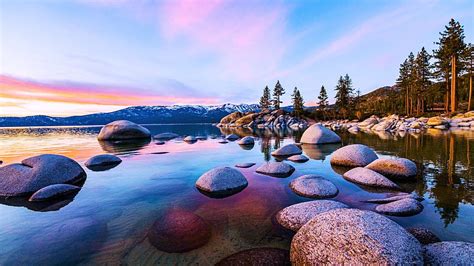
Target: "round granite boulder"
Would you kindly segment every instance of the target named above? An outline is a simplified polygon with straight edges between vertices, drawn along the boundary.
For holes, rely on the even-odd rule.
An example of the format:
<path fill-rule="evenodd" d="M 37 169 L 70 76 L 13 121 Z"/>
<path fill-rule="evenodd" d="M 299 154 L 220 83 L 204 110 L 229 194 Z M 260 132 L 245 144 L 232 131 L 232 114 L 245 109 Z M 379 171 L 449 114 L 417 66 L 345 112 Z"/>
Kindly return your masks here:
<path fill-rule="evenodd" d="M 98 155 L 94 156 L 89 159 L 84 163 L 86 167 L 90 169 L 90 170 L 97 171 L 107 170 L 113 168 L 122 162 L 122 160 L 118 157 L 114 155 L 110 154 L 101 154 L 103 155 Z"/>
<path fill-rule="evenodd" d="M 197 141 L 197 139 L 193 136 L 187 136 L 182 140 L 188 143 L 192 143 Z"/>
<path fill-rule="evenodd" d="M 355 183 L 367 186 L 380 188 L 397 189 L 401 188 L 396 184 L 387 178 L 380 174 L 367 168 L 358 167 L 350 170 L 344 173 L 343 177 L 348 180 Z"/>
<path fill-rule="evenodd" d="M 271 155 L 276 156 L 286 156 L 297 155 L 302 153 L 302 151 L 300 147 L 294 144 L 288 144 L 272 152 Z"/>
<path fill-rule="evenodd" d="M 268 162 L 258 167 L 256 170 L 257 173 L 263 174 L 276 177 L 287 177 L 291 175 L 294 171 L 296 169 L 292 166 L 283 162 Z"/>
<path fill-rule="evenodd" d="M 182 210 L 171 210 L 155 221 L 148 233 L 148 238 L 151 244 L 159 250 L 171 253 L 180 253 L 189 251 L 200 247 L 206 244 L 209 240 L 211 236 L 211 226 L 203 219 L 194 213 Z"/>
<path fill-rule="evenodd" d="M 404 179 L 416 176 L 417 172 L 417 167 L 415 163 L 407 159 L 403 158 L 380 158 L 375 160 L 366 166 L 366 168 L 373 170 L 385 176 L 400 179 Z"/>
<path fill-rule="evenodd" d="M 149 130 L 142 126 L 126 120 L 119 120 L 110 123 L 104 126 L 100 131 L 98 136 L 98 140 L 123 140 L 132 139 L 151 138 L 151 134 Z"/>
<path fill-rule="evenodd" d="M 294 162 L 296 162 L 301 163 L 306 162 L 310 159 L 309 158 L 305 156 L 300 154 L 301 155 L 293 155 L 287 158 L 287 160 Z"/>
<path fill-rule="evenodd" d="M 348 145 L 338 149 L 331 155 L 331 161 L 330 159 L 331 164 L 350 167 L 363 167 L 367 165 L 377 159 L 378 157 L 372 149 L 364 145 L 358 144 L 354 144 L 352 145 Z"/>
<path fill-rule="evenodd" d="M 243 138 L 238 141 L 238 144 L 241 145 L 254 145 L 255 142 L 253 137 L 249 136 L 247 136 Z"/>
<path fill-rule="evenodd" d="M 291 181 L 289 185 L 292 190 L 297 194 L 304 197 L 315 198 L 321 199 L 334 197 L 338 194 L 338 190 L 336 186 L 330 181 L 320 176 L 314 175 L 303 175 Z"/>
<path fill-rule="evenodd" d="M 409 198 L 414 199 L 418 201 L 422 201 L 425 199 L 417 195 L 407 193 L 403 193 L 403 194 L 391 196 L 386 198 L 373 199 L 365 200 L 365 202 L 370 203 L 378 203 L 376 204 L 383 203 L 388 203 L 396 201 L 403 199 Z"/>
<path fill-rule="evenodd" d="M 240 138 L 238 137 L 240 136 L 238 136 L 234 134 L 229 134 L 231 135 L 227 135 L 226 138 L 226 139 L 230 141 L 234 141 Z"/>
<path fill-rule="evenodd" d="M 277 248 L 254 248 L 252 249 L 244 250 L 229 256 L 225 258 L 216 264 L 216 266 L 241 266 L 246 265 L 250 266 L 273 265 L 290 265 L 289 255 L 289 251 Z"/>
<path fill-rule="evenodd" d="M 315 124 L 307 128 L 303 134 L 300 141 L 301 143 L 310 144 L 318 144 L 335 143 L 339 143 L 341 142 L 341 138 L 335 133 L 329 129 L 319 124 Z"/>
<path fill-rule="evenodd" d="M 441 242 L 440 238 L 434 234 L 434 233 L 427 229 L 422 227 L 412 227 L 405 229 L 410 233 L 423 245 L 431 244 L 434 243 Z"/>
<path fill-rule="evenodd" d="M 19 164 L 11 164 L 0 168 L 0 197 L 19 196 L 27 196 L 49 185 L 66 183 L 71 184 L 78 184 L 86 178 L 86 174 L 81 166 L 75 161 L 67 157 L 60 155 L 44 154 L 37 156 L 31 157 L 24 160 Z"/>
<path fill-rule="evenodd" d="M 414 215 L 420 213 L 423 209 L 423 205 L 418 201 L 414 199 L 410 198 L 407 198 L 384 204 L 378 205 L 375 210 L 380 213 L 395 216 L 407 216 Z"/>
<path fill-rule="evenodd" d="M 241 191 L 248 185 L 248 182 L 244 175 L 239 171 L 233 168 L 229 167 L 218 167 L 220 168 L 215 168 L 207 172 L 200 176 L 196 183 L 196 187 L 201 191 L 211 196 L 219 197 L 223 197 L 232 195 Z"/>
<path fill-rule="evenodd" d="M 296 232 L 305 224 L 317 215 L 327 211 L 339 208 L 348 208 L 348 206 L 342 203 L 336 201 L 330 200 L 313 200 L 315 201 L 304 202 L 292 205 L 287 207 L 280 211 L 276 215 L 276 219 L 279 224 L 284 227 L 288 229 Z"/>
<path fill-rule="evenodd" d="M 422 248 L 419 242 L 401 226 L 387 218 L 374 212 L 354 209 L 340 208 L 321 213 L 316 216 L 298 230 L 291 243 L 290 258 L 293 265 L 308 265 L 331 264 L 340 265 L 344 264 L 353 265 L 365 265 L 370 264 L 379 265 L 412 264 L 423 264 Z"/>
<path fill-rule="evenodd" d="M 249 168 L 255 165 L 255 163 L 239 163 L 235 165 L 235 167 L 242 168 Z"/>
<path fill-rule="evenodd" d="M 457 241 L 445 241 L 443 242 L 435 243 L 424 246 L 424 253 L 425 265 L 471 265 L 474 261 L 474 243 L 463 242 Z"/>
<path fill-rule="evenodd" d="M 77 193 L 81 188 L 77 186 L 68 184 L 53 184 L 55 185 L 50 185 L 43 188 L 35 192 L 29 199 L 29 201 L 45 201 L 55 199 L 64 196 L 72 194 Z"/>
<path fill-rule="evenodd" d="M 154 136 L 153 138 L 157 140 L 169 140 L 179 137 L 179 135 L 174 133 L 166 132 L 165 133 L 161 133 Z"/>

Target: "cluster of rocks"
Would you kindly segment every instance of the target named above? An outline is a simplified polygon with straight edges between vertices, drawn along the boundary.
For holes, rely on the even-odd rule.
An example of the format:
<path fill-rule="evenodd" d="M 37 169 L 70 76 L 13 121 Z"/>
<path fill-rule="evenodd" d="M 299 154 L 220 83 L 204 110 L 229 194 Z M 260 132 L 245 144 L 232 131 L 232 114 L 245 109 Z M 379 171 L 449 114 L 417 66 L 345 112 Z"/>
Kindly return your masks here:
<path fill-rule="evenodd" d="M 224 117 L 217 125 L 219 127 L 234 127 L 257 128 L 290 128 L 294 130 L 297 130 L 305 128 L 308 126 L 308 122 L 306 120 L 294 117 L 290 115 L 283 110 L 279 109 L 280 110 L 268 111 L 263 111 L 259 113 L 247 113 L 235 112 Z"/>
<path fill-rule="evenodd" d="M 380 118 L 374 115 L 361 122 L 355 120 L 353 121 L 345 120 L 327 121 L 322 124 L 334 130 L 344 129 L 352 133 L 356 133 L 360 131 L 367 131 L 402 132 L 420 132 L 429 128 L 441 129 L 442 130 L 450 128 L 456 128 L 461 129 L 474 130 L 474 110 L 463 114 L 458 114 L 452 117 L 437 116 L 428 118 L 426 117 L 405 117 L 397 115 L 392 115 Z"/>

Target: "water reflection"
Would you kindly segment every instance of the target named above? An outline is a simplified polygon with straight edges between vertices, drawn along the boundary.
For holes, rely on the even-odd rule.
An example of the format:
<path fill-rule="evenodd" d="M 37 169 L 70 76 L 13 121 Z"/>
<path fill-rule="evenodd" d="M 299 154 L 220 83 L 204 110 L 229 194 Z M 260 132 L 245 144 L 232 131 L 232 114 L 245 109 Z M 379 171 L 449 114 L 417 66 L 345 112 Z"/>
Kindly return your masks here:
<path fill-rule="evenodd" d="M 132 151 L 136 151 L 141 149 L 148 145 L 151 141 L 151 139 L 139 139 L 135 140 L 131 140 L 109 141 L 99 141 L 99 143 L 102 149 L 106 152 L 116 154 L 122 154 L 127 153 Z"/>

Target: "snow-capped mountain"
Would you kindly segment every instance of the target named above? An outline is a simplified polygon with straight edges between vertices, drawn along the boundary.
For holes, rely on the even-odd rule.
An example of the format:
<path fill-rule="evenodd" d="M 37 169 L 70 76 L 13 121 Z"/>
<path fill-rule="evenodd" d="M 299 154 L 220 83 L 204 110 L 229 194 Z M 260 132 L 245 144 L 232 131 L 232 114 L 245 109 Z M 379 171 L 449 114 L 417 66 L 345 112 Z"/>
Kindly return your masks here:
<path fill-rule="evenodd" d="M 101 125 L 106 124 L 115 120 L 125 119 L 142 124 L 165 123 L 212 123 L 219 122 L 221 118 L 233 112 L 239 111 L 242 112 L 255 112 L 260 110 L 258 104 L 228 104 L 210 106 L 198 105 L 184 105 L 162 106 L 135 106 L 108 113 L 99 113 L 79 116 L 63 117 L 54 117 L 38 115 L 39 116 L 17 117 L 0 117 L 0 127 L 19 126 L 48 126 L 71 125 Z"/>

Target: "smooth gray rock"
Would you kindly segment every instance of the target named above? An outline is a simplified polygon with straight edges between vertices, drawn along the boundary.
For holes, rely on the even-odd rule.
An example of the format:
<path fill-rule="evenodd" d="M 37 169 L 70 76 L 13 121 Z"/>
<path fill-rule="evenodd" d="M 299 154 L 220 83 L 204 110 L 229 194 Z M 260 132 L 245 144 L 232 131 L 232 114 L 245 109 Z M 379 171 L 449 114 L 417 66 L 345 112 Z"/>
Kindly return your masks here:
<path fill-rule="evenodd" d="M 231 135 L 227 135 L 226 138 L 226 139 L 230 141 L 234 141 L 240 138 L 238 137 L 240 136 L 238 136 L 234 134 L 229 134 Z"/>
<path fill-rule="evenodd" d="M 292 190 L 297 194 L 304 197 L 323 199 L 324 198 L 330 198 L 335 196 L 338 194 L 338 190 L 336 186 L 330 181 L 320 176 L 314 175 L 303 175 L 291 181 L 289 185 Z"/>
<path fill-rule="evenodd" d="M 340 265 L 344 264 L 351 265 L 364 265 L 371 264 L 376 265 L 423 264 L 422 248 L 419 242 L 401 226 L 387 218 L 374 212 L 355 209 L 340 208 L 321 213 L 302 226 L 293 238 L 291 245 L 290 258 L 293 265 L 314 265 L 331 264 Z"/>
<path fill-rule="evenodd" d="M 100 168 L 105 167 L 108 169 L 112 168 L 116 166 L 122 162 L 122 160 L 118 157 L 114 155 L 110 154 L 100 154 L 102 155 L 97 155 L 92 157 L 89 159 L 84 163 L 86 167 L 92 170 L 96 170 L 96 168 Z"/>
<path fill-rule="evenodd" d="M 414 215 L 420 213 L 423 209 L 423 205 L 418 201 L 414 199 L 410 198 L 407 198 L 384 204 L 378 205 L 375 210 L 380 213 L 395 216 L 407 216 Z"/>
<path fill-rule="evenodd" d="M 235 165 L 235 167 L 242 168 L 247 168 L 251 167 L 255 165 L 255 163 L 239 163 Z"/>
<path fill-rule="evenodd" d="M 82 167 L 75 161 L 67 157 L 60 155 L 44 154 L 37 156 L 31 157 L 24 160 L 19 164 L 10 164 L 0 168 L 0 197 L 17 196 L 27 196 L 49 185 L 66 183 L 73 184 L 78 183 L 86 178 L 86 174 Z"/>
<path fill-rule="evenodd" d="M 99 133 L 98 140 L 121 140 L 134 139 L 147 138 L 151 138 L 151 134 L 149 130 L 142 126 L 126 120 L 119 120 L 110 123 L 104 126 Z"/>
<path fill-rule="evenodd" d="M 294 162 L 298 162 L 301 163 L 305 162 L 309 160 L 309 158 L 304 155 L 300 155 L 302 154 L 298 155 L 294 155 L 287 158 L 287 160 Z"/>
<path fill-rule="evenodd" d="M 368 186 L 382 188 L 397 189 L 401 188 L 396 184 L 387 178 L 380 174 L 367 168 L 358 167 L 350 170 L 344 173 L 343 176 L 346 179 L 355 183 Z"/>
<path fill-rule="evenodd" d="M 154 136 L 153 138 L 157 140 L 169 140 L 179 137 L 179 135 L 174 133 L 167 132 L 165 133 L 161 133 Z"/>
<path fill-rule="evenodd" d="M 385 176 L 400 179 L 404 179 L 416 176 L 417 172 L 417 167 L 415 163 L 407 159 L 403 158 L 380 158 L 375 160 L 366 166 L 366 168 L 373 170 Z"/>
<path fill-rule="evenodd" d="M 474 243 L 455 241 L 445 241 L 443 242 L 435 243 L 424 246 L 424 253 L 425 265 L 472 265 L 474 261 Z"/>
<path fill-rule="evenodd" d="M 291 175 L 294 171 L 296 169 L 292 166 L 283 162 L 269 162 L 259 166 L 256 170 L 256 172 L 262 174 L 278 177 L 287 177 Z"/>
<path fill-rule="evenodd" d="M 229 167 L 218 167 L 220 168 L 215 168 L 207 172 L 200 176 L 196 183 L 196 187 L 201 190 L 211 195 L 218 196 L 229 196 L 238 192 L 244 189 L 248 184 L 248 182 L 244 175 L 239 171 L 233 168 Z"/>
<path fill-rule="evenodd" d="M 271 155 L 276 156 L 287 156 L 303 154 L 301 148 L 294 144 L 288 144 L 272 152 Z"/>
<path fill-rule="evenodd" d="M 255 142 L 253 137 L 249 136 L 247 136 L 243 138 L 238 141 L 238 144 L 241 145 L 254 145 Z"/>
<path fill-rule="evenodd" d="M 335 143 L 339 143 L 341 142 L 341 138 L 335 133 L 329 129 L 319 124 L 315 124 L 307 128 L 303 134 L 301 139 L 300 141 L 301 143 L 312 144 L 318 144 Z"/>
<path fill-rule="evenodd" d="M 195 142 L 198 140 L 193 136 L 186 136 L 183 140 L 183 141 L 188 142 Z"/>
<path fill-rule="evenodd" d="M 50 185 L 43 188 L 35 192 L 29 199 L 30 202 L 37 201 L 45 201 L 55 199 L 60 197 L 78 192 L 81 188 L 77 186 L 68 184 L 53 184 L 55 185 Z"/>
<path fill-rule="evenodd" d="M 431 244 L 434 243 L 441 242 L 441 241 L 438 236 L 437 237 L 434 233 L 427 229 L 422 227 L 411 227 L 406 229 L 409 233 L 410 233 L 423 245 Z"/>
<path fill-rule="evenodd" d="M 372 149 L 364 145 L 358 144 L 354 144 L 352 145 L 348 145 L 340 148 L 332 153 L 330 162 L 334 165 L 338 165 L 352 167 L 363 167 L 367 165 L 377 159 L 378 157 Z"/>
<path fill-rule="evenodd" d="M 348 208 L 348 206 L 342 203 L 336 201 L 330 200 L 315 200 L 313 201 L 305 202 L 292 205 L 287 207 L 280 211 L 276 215 L 276 219 L 279 224 L 284 227 L 288 229 L 296 232 L 305 224 L 317 215 L 327 211 L 339 208 Z"/>
<path fill-rule="evenodd" d="M 416 195 L 410 194 L 401 194 L 403 195 L 398 195 L 389 197 L 387 198 L 373 199 L 365 200 L 365 202 L 370 203 L 388 203 L 396 201 L 403 199 L 409 198 L 421 201 L 423 200 L 423 198 Z"/>

